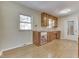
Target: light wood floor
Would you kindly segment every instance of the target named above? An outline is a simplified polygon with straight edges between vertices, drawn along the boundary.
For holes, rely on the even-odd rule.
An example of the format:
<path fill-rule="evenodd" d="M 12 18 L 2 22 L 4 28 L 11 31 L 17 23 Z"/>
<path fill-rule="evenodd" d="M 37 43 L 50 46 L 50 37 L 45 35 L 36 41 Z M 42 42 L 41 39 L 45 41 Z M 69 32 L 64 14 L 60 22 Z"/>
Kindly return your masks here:
<path fill-rule="evenodd" d="M 7 58 L 77 58 L 78 56 L 78 43 L 74 41 L 66 40 L 53 40 L 53 41 L 42 46 L 38 47 L 34 45 L 30 45 L 23 47 L 15 49 L 8 51 L 4 52 L 4 54 L 0 57 L 4 58 L 6 57 Z"/>

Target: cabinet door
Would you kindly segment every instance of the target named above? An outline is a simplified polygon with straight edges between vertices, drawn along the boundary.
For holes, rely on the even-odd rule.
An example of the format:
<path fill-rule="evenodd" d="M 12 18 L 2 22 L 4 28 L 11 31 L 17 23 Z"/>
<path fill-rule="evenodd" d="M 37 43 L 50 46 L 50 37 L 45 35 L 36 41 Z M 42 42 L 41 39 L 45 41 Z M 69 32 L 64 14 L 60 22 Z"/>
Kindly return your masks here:
<path fill-rule="evenodd" d="M 52 16 L 52 19 L 53 27 L 57 27 L 58 23 L 58 19 L 57 18 Z"/>
<path fill-rule="evenodd" d="M 47 42 L 49 42 L 53 40 L 53 32 L 48 32 L 47 37 L 47 39 L 48 37 Z"/>
<path fill-rule="evenodd" d="M 33 44 L 38 45 L 36 46 L 40 46 L 40 32 L 33 31 Z"/>
<path fill-rule="evenodd" d="M 51 36 L 51 32 L 47 32 L 47 42 L 50 42 Z"/>
<path fill-rule="evenodd" d="M 52 40 L 56 39 L 56 35 L 57 33 L 56 32 L 52 32 L 52 36 L 51 34 L 52 38 Z"/>
<path fill-rule="evenodd" d="M 56 37 L 56 39 L 60 39 L 60 31 L 58 31 Z"/>
<path fill-rule="evenodd" d="M 58 23 L 58 20 L 55 16 L 54 20 L 55 22 L 54 26 L 55 25 L 54 27 L 57 27 Z"/>
<path fill-rule="evenodd" d="M 48 25 L 48 19 L 47 21 L 48 15 L 44 13 L 42 13 L 41 16 L 41 26 L 43 27 L 47 27 Z"/>

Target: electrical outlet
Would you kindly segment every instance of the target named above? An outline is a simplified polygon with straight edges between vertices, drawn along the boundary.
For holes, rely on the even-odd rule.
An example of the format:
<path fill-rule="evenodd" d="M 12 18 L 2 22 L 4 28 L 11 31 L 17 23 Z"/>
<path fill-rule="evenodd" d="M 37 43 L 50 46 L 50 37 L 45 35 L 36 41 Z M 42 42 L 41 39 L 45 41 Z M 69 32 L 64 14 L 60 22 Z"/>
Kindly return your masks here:
<path fill-rule="evenodd" d="M 25 46 L 26 46 L 26 44 L 22 45 Z"/>

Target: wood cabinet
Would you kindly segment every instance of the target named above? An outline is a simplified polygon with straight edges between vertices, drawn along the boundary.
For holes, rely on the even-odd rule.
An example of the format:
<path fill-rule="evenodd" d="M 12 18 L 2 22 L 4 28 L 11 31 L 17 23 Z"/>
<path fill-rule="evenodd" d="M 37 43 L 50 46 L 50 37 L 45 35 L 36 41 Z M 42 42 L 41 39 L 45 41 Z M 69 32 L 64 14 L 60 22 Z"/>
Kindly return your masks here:
<path fill-rule="evenodd" d="M 47 39 L 46 36 L 47 36 L 47 32 L 44 33 L 45 34 L 46 33 L 46 34 L 45 38 L 41 38 L 45 36 L 41 36 L 43 35 L 42 32 L 34 31 L 33 32 L 33 44 L 38 45 L 36 46 L 40 46 L 47 43 Z"/>
<path fill-rule="evenodd" d="M 33 44 L 38 45 L 36 46 L 40 46 L 40 32 L 34 31 L 33 32 Z"/>
<path fill-rule="evenodd" d="M 49 19 L 53 20 L 51 21 L 54 22 L 54 26 L 52 27 L 57 27 L 58 18 L 56 17 L 43 12 L 42 14 L 41 12 L 41 25 L 42 27 L 46 27 L 49 26 Z"/>
<path fill-rule="evenodd" d="M 60 31 L 54 31 L 52 32 L 48 32 L 47 36 L 48 36 L 47 42 L 49 42 L 56 39 L 60 39 Z"/>
<path fill-rule="evenodd" d="M 57 31 L 56 35 L 56 39 L 60 39 L 60 33 L 61 35 L 60 31 Z"/>
<path fill-rule="evenodd" d="M 48 20 L 47 22 L 48 16 L 46 13 L 42 13 L 41 16 L 41 26 L 47 27 L 48 25 Z"/>
<path fill-rule="evenodd" d="M 48 38 L 42 41 L 41 36 L 41 32 L 35 31 L 33 31 L 33 44 L 38 45 L 36 46 L 40 46 L 47 43 L 47 42 L 51 42 L 51 41 L 56 39 L 60 39 L 60 31 L 47 32 L 47 36 L 46 34 L 47 37 Z"/>

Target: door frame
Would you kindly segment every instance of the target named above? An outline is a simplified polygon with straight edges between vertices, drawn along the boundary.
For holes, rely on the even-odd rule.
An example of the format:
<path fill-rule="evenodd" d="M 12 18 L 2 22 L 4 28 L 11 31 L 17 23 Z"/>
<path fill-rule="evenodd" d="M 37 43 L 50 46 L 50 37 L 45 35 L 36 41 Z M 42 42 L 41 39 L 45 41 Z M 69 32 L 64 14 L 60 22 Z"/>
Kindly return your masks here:
<path fill-rule="evenodd" d="M 64 38 L 67 39 L 71 40 L 78 41 L 78 18 L 76 17 L 68 17 L 70 18 L 65 18 L 64 21 Z M 68 28 L 67 30 L 68 25 L 67 27 L 68 24 L 66 23 L 69 21 L 74 21 L 74 35 L 71 36 L 71 38 L 68 38 L 67 32 Z"/>

